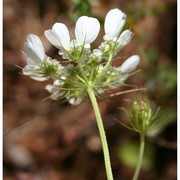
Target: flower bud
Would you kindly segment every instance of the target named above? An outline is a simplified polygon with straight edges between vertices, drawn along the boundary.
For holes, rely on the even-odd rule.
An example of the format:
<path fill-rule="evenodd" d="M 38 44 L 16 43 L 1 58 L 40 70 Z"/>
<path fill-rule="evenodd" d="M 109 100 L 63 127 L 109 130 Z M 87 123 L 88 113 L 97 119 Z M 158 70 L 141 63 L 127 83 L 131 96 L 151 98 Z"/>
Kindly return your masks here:
<path fill-rule="evenodd" d="M 156 115 L 156 113 L 157 111 L 154 112 L 151 107 L 150 104 L 150 102 L 147 96 L 142 94 L 134 97 L 132 101 L 129 113 L 129 117 L 133 128 L 136 132 L 143 133 L 149 132 L 148 131 L 151 126 Z"/>
<path fill-rule="evenodd" d="M 137 67 L 140 61 L 140 57 L 138 55 L 134 55 L 130 57 L 121 65 L 122 66 L 118 69 L 122 72 L 120 73 L 130 73 L 134 71 Z"/>

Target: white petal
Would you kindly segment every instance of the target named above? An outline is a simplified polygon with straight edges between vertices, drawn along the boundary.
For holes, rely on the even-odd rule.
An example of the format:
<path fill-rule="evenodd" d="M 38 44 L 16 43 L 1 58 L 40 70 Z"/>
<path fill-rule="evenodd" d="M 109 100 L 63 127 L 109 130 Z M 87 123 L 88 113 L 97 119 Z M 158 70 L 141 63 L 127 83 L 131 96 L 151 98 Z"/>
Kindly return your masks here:
<path fill-rule="evenodd" d="M 102 89 L 98 89 L 97 93 L 98 91 L 98 94 L 100 94 L 104 93 L 104 90 Z"/>
<path fill-rule="evenodd" d="M 45 51 L 42 43 L 39 37 L 33 34 L 31 34 L 27 36 L 27 41 L 29 45 L 34 51 L 34 52 L 38 54 L 38 55 L 41 60 L 44 59 L 45 55 Z"/>
<path fill-rule="evenodd" d="M 30 75 L 31 79 L 38 81 L 45 81 L 49 79 L 48 77 L 44 77 L 38 76 L 40 77 L 36 76 L 31 76 Z"/>
<path fill-rule="evenodd" d="M 70 37 L 69 32 L 66 26 L 62 23 L 55 23 L 52 28 L 52 30 L 47 30 L 45 31 L 45 35 L 50 42 L 56 47 L 59 49 L 63 47 L 64 49 L 69 50 L 70 42 Z"/>
<path fill-rule="evenodd" d="M 119 84 L 123 85 L 124 81 L 128 78 L 128 74 L 124 74 L 122 75 L 121 76 L 121 77 L 118 81 Z"/>
<path fill-rule="evenodd" d="M 34 70 L 34 67 L 32 67 L 28 65 L 26 65 L 22 70 L 23 74 L 26 75 L 31 75 L 33 70 Z"/>
<path fill-rule="evenodd" d="M 38 61 L 36 61 L 28 57 L 27 58 L 27 63 L 28 65 L 37 66 L 40 64 L 40 60 Z"/>
<path fill-rule="evenodd" d="M 132 33 L 133 35 L 132 31 L 128 30 L 126 30 L 122 32 L 118 40 L 119 43 L 121 47 L 123 47 L 127 45 L 130 41 L 132 37 Z"/>
<path fill-rule="evenodd" d="M 118 9 L 114 9 L 109 11 L 105 18 L 105 25 L 104 23 L 105 34 L 110 38 L 118 37 L 119 36 L 122 29 L 126 21 L 126 16 L 123 12 Z"/>
<path fill-rule="evenodd" d="M 61 44 L 58 36 L 57 33 L 52 30 L 46 30 L 44 33 L 46 37 L 50 42 L 52 44 L 57 48 L 59 49 L 62 48 L 62 44 Z"/>
<path fill-rule="evenodd" d="M 135 70 L 137 67 L 140 61 L 140 57 L 138 55 L 134 55 L 130 57 L 121 65 L 122 66 L 118 69 L 122 72 L 120 73 L 129 73 Z"/>
<path fill-rule="evenodd" d="M 55 82 L 54 81 L 54 85 L 49 85 L 51 84 L 46 85 L 45 88 L 49 93 L 51 93 L 50 97 L 52 100 L 56 100 L 60 97 L 64 95 L 64 92 L 59 92 L 59 88 L 55 86 Z M 56 81 L 58 81 L 57 79 Z"/>
<path fill-rule="evenodd" d="M 53 85 L 56 86 L 62 85 L 64 83 L 60 80 L 58 79 L 54 81 Z"/>
<path fill-rule="evenodd" d="M 50 97 L 52 100 L 56 100 L 62 95 L 57 92 L 55 93 L 54 92 L 51 96 L 50 94 Z"/>
<path fill-rule="evenodd" d="M 53 93 L 53 90 L 54 86 L 49 84 L 45 86 L 45 91 L 46 89 L 49 93 Z"/>
<path fill-rule="evenodd" d="M 82 102 L 82 98 L 78 97 L 76 98 L 71 98 L 69 99 L 69 103 L 76 106 L 77 105 L 78 105 Z"/>
<path fill-rule="evenodd" d="M 26 75 L 30 76 L 30 78 L 35 80 L 38 81 L 44 81 L 49 79 L 49 77 L 46 77 L 42 76 L 42 74 L 38 71 L 40 71 L 38 66 L 26 65 L 23 69 L 22 71 L 24 75 Z"/>
<path fill-rule="evenodd" d="M 24 49 L 23 50 L 25 53 L 32 61 L 29 61 L 29 64 L 35 64 L 33 65 L 37 64 L 36 65 L 38 64 L 46 57 L 43 45 L 41 41 L 38 36 L 34 35 L 35 34 L 31 34 L 27 36 L 27 40 L 24 45 Z"/>
<path fill-rule="evenodd" d="M 81 16 L 77 21 L 76 23 L 75 30 L 75 35 L 77 39 L 77 40 L 81 45 L 84 44 L 89 44 L 93 42 L 96 38 L 98 34 L 100 29 L 100 25 L 99 21 L 95 18 L 85 16 Z"/>
<path fill-rule="evenodd" d="M 94 49 L 93 52 L 93 56 L 100 58 L 101 58 L 102 54 L 102 51 L 98 49 Z"/>
<path fill-rule="evenodd" d="M 54 30 L 57 34 L 63 47 L 66 49 L 69 49 L 70 41 L 70 36 L 68 28 L 62 23 L 55 23 L 52 28 L 52 30 Z"/>

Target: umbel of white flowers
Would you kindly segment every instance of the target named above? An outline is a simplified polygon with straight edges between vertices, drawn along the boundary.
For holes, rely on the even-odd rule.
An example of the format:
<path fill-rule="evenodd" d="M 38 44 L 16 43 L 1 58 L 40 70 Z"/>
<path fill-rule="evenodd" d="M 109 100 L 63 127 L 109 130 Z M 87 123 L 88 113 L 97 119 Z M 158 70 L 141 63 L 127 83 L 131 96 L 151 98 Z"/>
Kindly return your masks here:
<path fill-rule="evenodd" d="M 96 94 L 103 93 L 105 90 L 115 88 L 122 86 L 132 71 L 136 69 L 140 61 L 139 56 L 135 55 L 128 58 L 119 68 L 112 65 L 113 58 L 123 47 L 129 43 L 132 37 L 132 33 L 129 29 L 122 31 L 122 29 L 126 21 L 126 15 L 118 9 L 112 9 L 107 14 L 105 18 L 104 31 L 105 31 L 104 40 L 97 49 L 91 50 L 91 43 L 97 38 L 100 28 L 100 24 L 98 20 L 92 17 L 82 16 L 77 20 L 75 27 L 75 37 L 71 40 L 69 29 L 62 23 L 55 23 L 51 29 L 45 31 L 45 35 L 50 42 L 57 48 L 59 49 L 59 55 L 62 55 L 63 59 L 66 59 L 66 66 L 62 66 L 59 61 L 52 59 L 45 54 L 45 51 L 42 43 L 38 36 L 31 34 L 27 36 L 27 41 L 25 42 L 23 51 L 27 57 L 27 64 L 23 69 L 23 74 L 29 76 L 33 79 L 39 81 L 44 81 L 49 79 L 53 79 L 53 83 L 46 85 L 45 89 L 51 93 L 50 98 L 54 100 L 58 100 L 63 99 L 68 100 L 70 104 L 78 105 L 87 94 L 87 88 L 91 86 Z"/>

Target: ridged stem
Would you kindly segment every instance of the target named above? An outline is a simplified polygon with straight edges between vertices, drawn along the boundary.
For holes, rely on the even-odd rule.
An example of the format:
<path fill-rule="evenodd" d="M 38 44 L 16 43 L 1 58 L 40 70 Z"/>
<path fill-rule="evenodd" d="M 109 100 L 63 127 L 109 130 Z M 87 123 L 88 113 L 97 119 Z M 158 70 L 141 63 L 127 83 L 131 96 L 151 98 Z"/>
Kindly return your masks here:
<path fill-rule="evenodd" d="M 141 169 L 143 158 L 144 153 L 145 139 L 145 135 L 144 134 L 140 134 L 140 143 L 139 156 L 137 165 L 133 176 L 133 180 L 138 180 L 138 177 Z"/>
<path fill-rule="evenodd" d="M 102 144 L 103 151 L 105 164 L 106 171 L 107 177 L 108 180 L 113 180 L 113 178 L 111 166 L 109 151 L 106 137 L 104 128 L 101 116 L 98 105 L 94 92 L 95 91 L 91 88 L 88 88 L 88 93 L 93 107 L 97 123 L 97 124 L 99 131 Z"/>

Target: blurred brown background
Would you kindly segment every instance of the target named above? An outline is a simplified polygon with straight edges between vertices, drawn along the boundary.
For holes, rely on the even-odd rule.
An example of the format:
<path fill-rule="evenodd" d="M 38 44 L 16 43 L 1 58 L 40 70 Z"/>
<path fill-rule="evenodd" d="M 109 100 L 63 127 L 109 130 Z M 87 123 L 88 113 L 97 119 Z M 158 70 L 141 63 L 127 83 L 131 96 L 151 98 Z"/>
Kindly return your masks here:
<path fill-rule="evenodd" d="M 141 63 L 139 67 L 142 71 L 129 78 L 127 83 L 140 87 L 146 87 L 153 103 L 160 107 L 164 118 L 168 118 L 169 124 L 158 134 L 147 138 L 145 161 L 141 172 L 140 179 L 145 180 L 173 180 L 177 179 L 177 148 L 176 143 L 177 137 L 176 114 L 176 68 L 177 46 L 177 2 L 174 0 L 110 0 L 38 0 L 4 0 L 3 23 L 3 58 L 3 75 L 4 80 L 3 84 L 4 104 L 3 108 L 4 114 L 4 180 L 106 180 L 102 150 L 98 132 L 94 115 L 91 105 L 88 99 L 77 107 L 72 107 L 66 103 L 59 104 L 48 99 L 43 101 L 49 94 L 44 89 L 45 83 L 37 82 L 32 80 L 28 77 L 22 76 L 21 69 L 16 66 L 24 67 L 26 61 L 21 51 L 27 35 L 33 33 L 39 36 L 43 42 L 48 55 L 61 61 L 61 57 L 57 55 L 57 51 L 47 40 L 44 35 L 44 30 L 50 29 L 55 22 L 61 22 L 66 24 L 72 32 L 75 22 L 79 16 L 84 15 L 93 16 L 99 19 L 102 24 L 101 31 L 98 39 L 94 42 L 94 48 L 101 43 L 103 35 L 103 21 L 106 14 L 111 8 L 118 8 L 127 14 L 127 22 L 124 28 L 131 28 L 134 33 L 133 39 L 119 54 L 124 61 L 129 55 L 138 54 L 141 58 Z M 128 90 L 128 87 L 123 87 L 111 92 L 107 92 L 103 97 L 99 99 L 99 104 L 103 118 L 110 150 L 114 180 L 128 180 L 132 178 L 138 150 L 138 135 L 124 128 L 116 120 L 127 122 L 127 116 L 121 108 L 128 108 L 128 103 L 127 99 L 131 99 L 134 94 L 127 94 L 110 98 L 110 93 L 114 93 L 119 91 Z M 122 64 L 121 59 L 115 65 Z"/>

